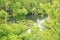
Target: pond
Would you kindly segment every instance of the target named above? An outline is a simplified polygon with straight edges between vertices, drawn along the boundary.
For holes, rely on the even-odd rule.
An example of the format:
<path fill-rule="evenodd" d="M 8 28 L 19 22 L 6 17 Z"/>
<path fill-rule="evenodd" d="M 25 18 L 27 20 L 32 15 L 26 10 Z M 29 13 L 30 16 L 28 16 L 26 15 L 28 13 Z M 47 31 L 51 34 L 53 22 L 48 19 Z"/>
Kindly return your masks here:
<path fill-rule="evenodd" d="M 34 26 L 38 26 L 40 29 L 40 31 L 44 31 L 45 30 L 45 26 L 41 23 L 44 23 L 47 18 L 48 20 L 48 16 L 39 15 L 37 16 L 31 16 L 33 15 L 29 16 L 28 15 L 27 20 L 33 20 L 35 22 L 34 25 Z M 31 32 L 31 28 L 29 28 L 28 30 L 29 34 Z"/>

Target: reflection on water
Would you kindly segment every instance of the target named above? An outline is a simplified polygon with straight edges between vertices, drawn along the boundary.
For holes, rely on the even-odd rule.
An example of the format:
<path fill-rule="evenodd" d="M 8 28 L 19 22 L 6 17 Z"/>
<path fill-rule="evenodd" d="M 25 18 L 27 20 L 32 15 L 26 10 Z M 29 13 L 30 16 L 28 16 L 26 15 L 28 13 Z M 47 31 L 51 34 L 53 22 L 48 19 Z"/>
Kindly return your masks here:
<path fill-rule="evenodd" d="M 30 33 L 31 33 L 31 29 L 28 29 L 27 32 Z"/>
<path fill-rule="evenodd" d="M 46 18 L 41 20 L 38 18 L 36 23 L 34 24 L 36 25 L 40 28 L 40 32 L 41 31 L 45 30 L 45 28 L 43 24 Z"/>

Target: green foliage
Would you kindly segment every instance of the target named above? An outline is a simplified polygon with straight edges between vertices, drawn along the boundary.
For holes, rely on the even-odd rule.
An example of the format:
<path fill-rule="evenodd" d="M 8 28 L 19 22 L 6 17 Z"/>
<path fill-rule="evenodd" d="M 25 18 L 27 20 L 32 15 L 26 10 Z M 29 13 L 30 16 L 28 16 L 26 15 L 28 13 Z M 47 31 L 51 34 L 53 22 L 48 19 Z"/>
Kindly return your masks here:
<path fill-rule="evenodd" d="M 0 19 L 4 19 L 7 14 L 4 10 L 1 10 L 0 13 Z"/>
<path fill-rule="evenodd" d="M 0 40 L 60 40 L 60 0 L 0 0 Z M 46 20 L 43 25 L 45 26 L 46 30 L 42 31 L 39 30 L 41 29 L 37 26 L 34 26 L 34 22 L 31 20 L 25 20 L 26 16 L 28 13 L 32 13 L 33 15 L 33 16 L 37 14 L 42 15 L 47 14 L 49 18 L 47 19 Z M 12 21 L 16 20 L 18 22 L 14 23 L 14 21 L 12 24 L 8 24 L 8 20 L 7 22 L 8 19 Z M 28 27 L 30 27 L 31 31 L 31 33 L 26 32 L 28 31 Z M 2 25 L 2 20 L 4 22 Z M 10 17 L 11 15 L 11 19 Z M 29 26 L 30 25 L 32 26 Z"/>
<path fill-rule="evenodd" d="M 13 10 L 13 14 L 17 21 L 18 20 L 25 19 L 26 16 L 28 12 L 25 8 L 21 8 L 23 9 L 17 9 Z"/>
<path fill-rule="evenodd" d="M 4 40 L 17 40 L 18 35 L 22 35 L 22 34 L 26 33 L 27 27 L 26 25 L 20 24 L 14 24 L 10 25 L 6 24 L 1 24 L 0 27 L 0 39 L 2 40 L 6 39 Z M 18 25 L 18 26 L 17 27 L 17 25 Z"/>
<path fill-rule="evenodd" d="M 14 24 L 16 23 L 12 24 L 12 26 L 10 26 L 14 29 L 13 30 L 14 33 L 19 35 L 20 34 L 26 32 L 27 28 L 27 26 L 22 24 Z M 17 27 L 17 25 L 18 25 L 18 26 Z"/>

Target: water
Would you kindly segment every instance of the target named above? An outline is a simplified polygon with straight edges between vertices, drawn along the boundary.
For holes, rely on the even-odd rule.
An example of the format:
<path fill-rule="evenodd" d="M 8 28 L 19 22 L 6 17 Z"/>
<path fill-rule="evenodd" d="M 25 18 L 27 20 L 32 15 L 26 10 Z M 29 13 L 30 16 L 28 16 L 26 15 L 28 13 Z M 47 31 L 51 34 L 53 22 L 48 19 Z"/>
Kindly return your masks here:
<path fill-rule="evenodd" d="M 31 29 L 28 29 L 27 32 L 30 33 L 31 33 Z"/>
<path fill-rule="evenodd" d="M 44 23 L 46 19 L 48 19 L 47 15 L 46 17 L 41 19 L 40 17 L 39 19 L 40 15 L 37 19 L 37 20 L 33 18 L 32 20 L 35 22 L 34 26 L 38 26 L 40 29 L 40 31 L 44 31 L 46 29 L 44 25 L 42 24 Z M 28 33 L 31 33 L 31 29 L 28 29 Z M 32 18 L 32 17 L 31 16 L 31 18 Z"/>
<path fill-rule="evenodd" d="M 43 26 L 43 24 L 45 20 L 45 19 L 40 20 L 38 17 L 37 22 L 38 23 L 34 23 L 40 28 L 40 31 L 42 31 L 46 28 Z"/>
<path fill-rule="evenodd" d="M 46 29 L 44 25 L 42 24 L 44 23 L 47 18 L 48 20 L 48 17 L 44 19 L 39 19 L 39 17 L 36 21 L 38 22 L 35 22 L 34 26 L 38 26 L 40 29 L 40 31 L 44 31 Z M 31 29 L 28 29 L 28 33 L 31 33 Z"/>

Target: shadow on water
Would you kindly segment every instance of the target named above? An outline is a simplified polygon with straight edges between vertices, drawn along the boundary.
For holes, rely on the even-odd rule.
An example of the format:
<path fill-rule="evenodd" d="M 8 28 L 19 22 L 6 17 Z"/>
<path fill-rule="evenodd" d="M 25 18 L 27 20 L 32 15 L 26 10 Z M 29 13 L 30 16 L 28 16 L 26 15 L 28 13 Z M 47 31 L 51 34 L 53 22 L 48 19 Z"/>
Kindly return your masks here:
<path fill-rule="evenodd" d="M 26 17 L 27 20 L 31 20 L 35 22 L 36 24 L 37 20 L 37 19 L 42 20 L 43 20 L 49 16 L 47 14 L 41 15 L 34 15 L 30 14 L 27 16 Z"/>

